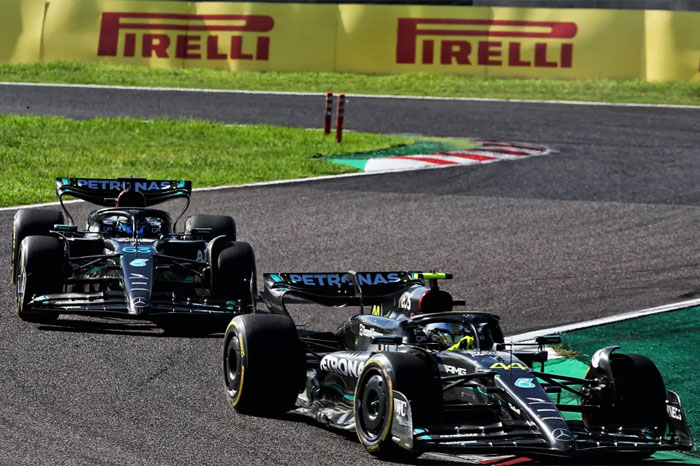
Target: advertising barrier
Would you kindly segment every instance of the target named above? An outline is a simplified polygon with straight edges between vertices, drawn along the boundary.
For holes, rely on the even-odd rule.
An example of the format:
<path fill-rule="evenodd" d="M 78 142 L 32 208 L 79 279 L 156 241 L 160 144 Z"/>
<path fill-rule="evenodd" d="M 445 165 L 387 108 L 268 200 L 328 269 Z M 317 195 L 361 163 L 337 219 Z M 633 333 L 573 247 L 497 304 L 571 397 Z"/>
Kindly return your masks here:
<path fill-rule="evenodd" d="M 22 63 L 27 62 L 36 62 L 40 60 L 40 50 L 42 27 L 45 11 L 45 0 L 0 0 L 0 62 Z"/>
<path fill-rule="evenodd" d="M 592 78 L 629 78 L 700 81 L 700 12 L 633 10 L 520 8 L 404 5 L 186 2 L 103 0 L 0 0 L 0 35 L 5 39 L 0 46 L 0 60 L 7 62 L 74 60 L 171 68 L 189 67 L 260 71 L 333 71 L 383 74 L 417 72 L 503 77 Z"/>

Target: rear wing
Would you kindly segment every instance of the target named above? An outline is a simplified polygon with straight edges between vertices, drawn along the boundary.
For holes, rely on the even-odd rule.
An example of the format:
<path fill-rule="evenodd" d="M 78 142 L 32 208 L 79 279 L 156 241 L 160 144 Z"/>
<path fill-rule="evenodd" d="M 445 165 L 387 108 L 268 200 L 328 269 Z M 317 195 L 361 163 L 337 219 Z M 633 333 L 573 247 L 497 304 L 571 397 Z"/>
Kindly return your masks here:
<path fill-rule="evenodd" d="M 349 305 L 360 306 L 361 310 L 364 305 L 374 305 L 398 302 L 398 297 L 411 288 L 418 287 L 425 287 L 425 280 L 432 282 L 438 279 L 451 278 L 451 274 L 437 273 L 407 272 L 403 271 L 391 272 L 350 272 L 312 273 L 263 273 L 264 283 L 263 298 L 273 312 L 288 313 L 285 304 L 285 298 L 290 297 L 327 306 L 344 306 Z"/>
<path fill-rule="evenodd" d="M 100 206 L 109 207 L 115 206 L 118 197 L 121 192 L 130 190 L 140 192 L 144 195 L 146 208 L 166 201 L 178 198 L 185 198 L 187 202 L 180 215 L 187 209 L 192 189 L 192 181 L 182 180 L 151 180 L 143 178 L 127 178 L 105 179 L 81 178 L 56 178 L 56 192 L 61 206 L 73 223 L 72 217 L 68 212 L 63 203 L 63 196 L 71 196 Z"/>

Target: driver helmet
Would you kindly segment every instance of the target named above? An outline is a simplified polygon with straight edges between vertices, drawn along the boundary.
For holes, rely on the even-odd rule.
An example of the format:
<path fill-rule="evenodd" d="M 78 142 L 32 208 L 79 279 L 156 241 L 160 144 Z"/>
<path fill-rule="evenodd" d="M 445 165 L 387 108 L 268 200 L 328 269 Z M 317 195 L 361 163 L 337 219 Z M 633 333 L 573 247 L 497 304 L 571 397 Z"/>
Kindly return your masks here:
<path fill-rule="evenodd" d="M 144 219 L 138 219 L 136 223 L 136 236 L 140 238 L 156 238 L 163 232 L 163 219 L 156 217 L 147 217 Z M 115 223 L 115 228 L 118 233 L 129 235 L 133 234 L 131 219 L 120 217 Z"/>
<path fill-rule="evenodd" d="M 475 337 L 471 327 L 457 322 L 440 322 L 438 323 L 430 323 L 425 326 L 425 332 L 430 340 L 441 344 L 447 347 L 447 350 L 462 350 L 475 349 Z"/>

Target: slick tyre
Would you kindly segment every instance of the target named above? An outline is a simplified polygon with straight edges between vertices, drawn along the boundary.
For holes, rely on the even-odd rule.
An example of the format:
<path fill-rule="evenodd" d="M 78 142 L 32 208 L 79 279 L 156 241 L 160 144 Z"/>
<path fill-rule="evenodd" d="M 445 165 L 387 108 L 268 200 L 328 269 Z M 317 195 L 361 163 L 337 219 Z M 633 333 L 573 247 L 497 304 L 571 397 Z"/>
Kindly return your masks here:
<path fill-rule="evenodd" d="M 228 401 L 238 411 L 246 414 L 276 416 L 293 408 L 298 395 L 305 385 L 305 353 L 292 320 L 287 316 L 268 314 L 249 314 L 235 317 L 229 325 L 224 337 L 223 356 L 223 365 L 225 389 Z"/>
<path fill-rule="evenodd" d="M 616 353 L 611 355 L 610 361 L 615 391 L 613 395 L 611 391 L 601 397 L 584 399 L 583 404 L 601 405 L 602 409 L 586 411 L 583 415 L 583 421 L 588 428 L 594 429 L 601 426 L 622 426 L 638 428 L 646 428 L 658 436 L 664 434 L 667 425 L 666 414 L 666 390 L 662 377 L 654 363 L 643 355 Z M 606 374 L 601 370 L 590 366 L 585 379 L 607 378 Z"/>
<path fill-rule="evenodd" d="M 25 237 L 33 235 L 48 235 L 49 231 L 53 229 L 55 224 L 60 224 L 64 223 L 64 217 L 62 212 L 50 209 L 42 208 L 37 209 L 21 209 L 17 211 L 14 217 L 12 243 L 12 255 L 11 270 L 12 282 L 16 283 L 19 255 L 19 247 Z"/>
<path fill-rule="evenodd" d="M 237 241 L 224 248 L 212 259 L 213 287 L 213 295 L 218 299 L 238 301 L 245 306 L 253 306 L 253 296 L 257 294 L 256 289 L 256 266 L 254 250 L 248 242 Z"/>
<path fill-rule="evenodd" d="M 437 367 L 433 359 L 422 353 L 380 353 L 371 357 L 366 363 L 356 386 L 354 401 L 354 410 L 356 430 L 359 440 L 369 453 L 383 459 L 397 459 L 409 461 L 418 457 L 421 452 L 405 450 L 393 442 L 391 433 L 394 413 L 394 391 L 401 392 L 408 400 L 411 410 L 413 427 L 425 425 L 441 410 L 442 394 Z"/>
<path fill-rule="evenodd" d="M 62 292 L 64 253 L 63 244 L 59 239 L 51 236 L 28 236 L 23 239 L 19 248 L 18 267 L 16 284 L 17 306 L 17 314 L 24 321 L 39 323 L 52 323 L 58 318 L 58 313 L 34 311 L 30 310 L 28 304 L 34 296 Z"/>
<path fill-rule="evenodd" d="M 208 241 L 218 236 L 224 235 L 230 241 L 236 241 L 236 224 L 231 216 L 217 215 L 194 215 L 187 218 L 185 226 L 185 231 L 188 235 L 193 228 L 202 228 L 211 229 L 208 233 L 200 235 L 207 241 Z"/>

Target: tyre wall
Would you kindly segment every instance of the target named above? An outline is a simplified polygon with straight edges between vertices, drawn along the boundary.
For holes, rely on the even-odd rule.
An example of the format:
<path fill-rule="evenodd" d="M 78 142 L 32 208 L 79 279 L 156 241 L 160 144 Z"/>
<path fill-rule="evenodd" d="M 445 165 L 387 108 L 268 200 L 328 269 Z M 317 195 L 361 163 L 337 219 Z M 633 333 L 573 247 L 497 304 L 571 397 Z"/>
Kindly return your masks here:
<path fill-rule="evenodd" d="M 170 68 L 193 67 L 259 71 L 328 71 L 378 73 L 422 72 L 501 77 L 594 78 L 638 78 L 653 81 L 678 80 L 700 82 L 700 12 L 649 10 L 572 9 L 405 5 L 193 2 L 147 2 L 80 0 L 0 0 L 0 62 L 24 62 L 73 60 Z"/>

